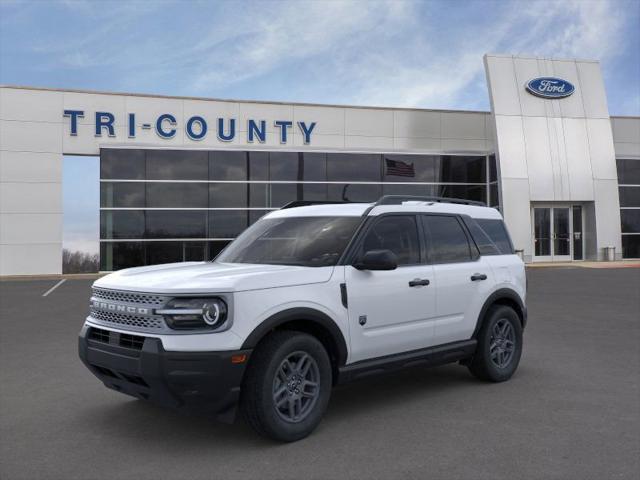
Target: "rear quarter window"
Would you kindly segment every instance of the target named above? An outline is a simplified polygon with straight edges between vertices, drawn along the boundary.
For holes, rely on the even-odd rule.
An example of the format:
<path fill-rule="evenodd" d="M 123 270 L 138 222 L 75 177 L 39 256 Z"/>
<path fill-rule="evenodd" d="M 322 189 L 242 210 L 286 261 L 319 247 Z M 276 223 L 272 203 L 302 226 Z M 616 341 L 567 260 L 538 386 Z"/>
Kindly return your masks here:
<path fill-rule="evenodd" d="M 498 249 L 500 254 L 506 255 L 507 254 L 514 254 L 513 246 L 503 221 L 499 219 L 475 219 L 478 225 L 484 232 Z"/>

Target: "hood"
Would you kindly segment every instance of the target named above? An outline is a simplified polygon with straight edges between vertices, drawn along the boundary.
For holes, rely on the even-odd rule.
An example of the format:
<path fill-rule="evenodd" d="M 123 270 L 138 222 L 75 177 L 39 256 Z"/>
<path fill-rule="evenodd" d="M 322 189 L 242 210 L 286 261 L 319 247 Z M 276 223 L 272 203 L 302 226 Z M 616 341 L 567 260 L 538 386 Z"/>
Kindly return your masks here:
<path fill-rule="evenodd" d="M 95 287 L 111 289 L 155 293 L 220 293 L 282 287 L 327 282 L 330 278 L 334 267 L 306 267 L 281 265 L 216 263 L 206 262 L 184 262 L 132 268 L 117 271 L 99 279 L 94 283 Z"/>

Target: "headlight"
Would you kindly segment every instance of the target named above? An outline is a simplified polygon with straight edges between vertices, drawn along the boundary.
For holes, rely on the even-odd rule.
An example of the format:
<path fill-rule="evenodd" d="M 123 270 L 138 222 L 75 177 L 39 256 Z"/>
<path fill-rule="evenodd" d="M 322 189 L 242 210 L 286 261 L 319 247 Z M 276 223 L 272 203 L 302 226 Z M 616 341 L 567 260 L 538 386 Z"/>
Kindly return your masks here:
<path fill-rule="evenodd" d="M 223 299 L 217 298 L 174 298 L 167 303 L 164 308 L 156 310 L 156 313 L 163 315 L 169 327 L 175 329 L 202 329 L 219 330 L 228 325 L 227 320 L 227 306 Z"/>

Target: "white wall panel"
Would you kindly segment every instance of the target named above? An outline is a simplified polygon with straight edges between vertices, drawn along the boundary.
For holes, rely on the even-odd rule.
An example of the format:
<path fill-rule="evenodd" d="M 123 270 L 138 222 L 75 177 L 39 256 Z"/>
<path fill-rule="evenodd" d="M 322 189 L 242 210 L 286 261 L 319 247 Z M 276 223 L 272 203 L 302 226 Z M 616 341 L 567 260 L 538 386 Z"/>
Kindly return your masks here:
<path fill-rule="evenodd" d="M 55 123 L 60 122 L 62 118 L 63 102 L 63 96 L 62 92 L 40 90 L 22 89 L 0 88 L 0 119 L 6 120 Z"/>
<path fill-rule="evenodd" d="M 126 113 L 126 97 L 121 95 L 92 94 L 73 92 L 63 92 L 64 110 L 77 110 L 84 111 L 84 117 L 76 119 L 79 124 L 95 125 L 95 112 L 108 112 L 114 114 L 114 125 L 128 125 L 128 119 Z M 70 124 L 70 118 L 66 117 L 62 118 L 62 112 L 60 112 L 60 119 L 66 124 Z"/>
<path fill-rule="evenodd" d="M 529 180 L 529 184 L 531 200 L 536 201 L 546 201 L 551 200 L 555 197 L 554 188 L 555 179 L 552 175 L 550 182 L 550 171 L 553 175 L 554 168 L 550 153 L 550 141 L 547 126 L 547 119 L 544 117 L 523 117 L 523 121 L 524 129 L 527 133 L 525 145 L 526 151 L 526 161 Z"/>
<path fill-rule="evenodd" d="M 513 60 L 511 56 L 501 56 L 487 55 L 485 58 L 485 66 L 487 73 L 489 87 L 492 104 L 492 110 L 495 115 L 521 115 L 521 110 L 518 94 L 519 89 L 514 69 Z"/>
<path fill-rule="evenodd" d="M 10 214 L 1 212 L 0 217 L 0 243 L 3 248 L 7 244 L 57 243 L 62 241 L 62 213 L 57 213 L 50 214 L 38 213 L 29 214 L 21 213 Z"/>
<path fill-rule="evenodd" d="M 0 190 L 0 212 L 5 213 L 62 213 L 62 183 L 16 183 L 2 182 Z"/>
<path fill-rule="evenodd" d="M 637 149 L 636 155 L 640 155 L 640 117 L 623 118 L 615 117 L 611 117 L 611 124 L 614 142 L 617 144 L 635 144 Z"/>
<path fill-rule="evenodd" d="M 508 199 L 503 204 L 503 214 L 513 241 L 515 249 L 524 250 L 526 256 L 531 257 L 531 226 L 530 205 L 529 188 L 527 179 L 503 179 L 501 183 L 503 198 Z"/>
<path fill-rule="evenodd" d="M 600 118 L 609 119 L 609 114 L 604 83 L 599 63 L 578 61 L 577 67 L 580 78 L 580 86 L 584 94 L 583 99 L 585 111 L 585 116 L 592 118 Z"/>
<path fill-rule="evenodd" d="M 359 136 L 355 135 L 347 135 L 345 138 L 345 148 L 350 149 L 375 150 L 393 150 L 394 146 L 394 139 L 390 137 Z"/>
<path fill-rule="evenodd" d="M 470 154 L 478 152 L 487 152 L 487 141 L 483 139 L 441 139 L 441 146 L 443 153 L 455 153 Z"/>
<path fill-rule="evenodd" d="M 621 230 L 618 189 L 618 185 L 616 180 L 595 180 L 594 185 L 596 222 L 597 236 L 597 251 L 599 259 L 602 259 L 602 254 L 603 248 L 614 245 L 619 256 L 621 252 Z"/>
<path fill-rule="evenodd" d="M 441 115 L 442 133 L 441 134 L 443 139 L 486 139 L 485 122 L 485 114 L 481 113 L 469 113 L 461 114 L 457 113 L 443 112 Z"/>
<path fill-rule="evenodd" d="M 441 140 L 439 138 L 435 139 L 429 138 L 412 138 L 396 137 L 394 140 L 394 148 L 397 150 L 411 150 L 413 151 L 418 150 L 427 153 L 431 152 L 436 153 L 440 153 L 442 150 Z"/>
<path fill-rule="evenodd" d="M 394 113 L 394 134 L 396 137 L 415 138 L 430 138 L 437 139 L 441 138 L 441 112 L 426 111 L 396 110 Z M 461 113 L 460 116 L 465 115 Z"/>
<path fill-rule="evenodd" d="M 564 118 L 563 122 L 570 195 L 570 200 L 575 201 L 591 201 L 594 199 L 593 187 L 593 176 L 591 166 L 589 146 L 586 124 L 586 120 L 582 118 Z"/>
<path fill-rule="evenodd" d="M 240 103 L 240 123 L 245 131 L 248 119 L 261 120 L 265 120 L 267 132 L 274 132 L 279 134 L 280 129 L 275 127 L 274 122 L 278 120 L 293 121 L 294 113 L 294 108 L 292 105 L 270 104 L 254 104 Z M 294 125 L 288 130 L 291 131 L 297 127 Z"/>
<path fill-rule="evenodd" d="M 541 72 L 539 67 L 538 62 L 533 62 L 528 58 L 519 58 L 515 57 L 513 61 L 518 90 L 519 101 L 522 115 L 527 116 L 546 116 L 545 101 L 538 97 L 528 94 L 525 87 L 529 80 L 541 76 Z"/>
<path fill-rule="evenodd" d="M 41 152 L 58 153 L 62 153 L 62 124 L 58 123 L 28 122 L 0 120 L 0 150 L 11 151 Z"/>
<path fill-rule="evenodd" d="M 345 110 L 342 108 L 326 107 L 304 106 L 305 105 L 297 106 L 293 106 L 293 117 L 295 128 L 298 132 L 297 122 L 304 121 L 308 125 L 312 122 L 317 122 L 311 135 L 312 142 L 314 145 L 317 135 L 336 135 L 341 136 L 344 134 L 345 118 Z"/>
<path fill-rule="evenodd" d="M 50 274 L 58 274 L 62 273 L 62 243 L 41 244 L 2 245 L 0 249 L 0 275 L 27 275 Z"/>
<path fill-rule="evenodd" d="M 612 133 L 608 119 L 586 119 L 586 123 L 588 135 L 589 153 L 591 160 L 592 171 L 594 179 L 608 179 L 617 180 L 617 174 L 616 163 L 610 160 L 616 156 L 612 139 Z"/>
<path fill-rule="evenodd" d="M 14 152 L 10 151 L 0 151 L 0 182 L 44 182 L 59 181 L 62 177 L 62 155 L 53 153 Z"/>
<path fill-rule="evenodd" d="M 345 134 L 359 136 L 384 137 L 393 138 L 394 132 L 393 121 L 394 123 L 394 114 L 393 110 L 381 110 L 357 108 L 347 108 L 345 111 Z"/>
<path fill-rule="evenodd" d="M 567 80 L 573 84 L 575 88 L 574 92 L 571 96 L 555 101 L 559 107 L 562 117 L 581 118 L 585 118 L 585 112 L 583 104 L 583 90 L 581 86 L 575 61 L 554 61 L 553 66 L 554 76 Z"/>
<path fill-rule="evenodd" d="M 509 178 L 528 178 L 528 173 L 526 161 L 526 151 L 525 147 L 523 125 L 521 117 L 511 116 L 496 115 L 496 128 L 499 133 L 497 140 L 499 155 L 500 168 L 502 177 Z"/>

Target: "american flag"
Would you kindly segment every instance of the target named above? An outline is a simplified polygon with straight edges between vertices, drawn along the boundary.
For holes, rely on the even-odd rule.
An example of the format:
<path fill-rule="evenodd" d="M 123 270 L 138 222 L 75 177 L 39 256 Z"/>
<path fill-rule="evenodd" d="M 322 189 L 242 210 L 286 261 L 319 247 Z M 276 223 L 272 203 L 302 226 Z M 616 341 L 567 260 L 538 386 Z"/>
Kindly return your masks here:
<path fill-rule="evenodd" d="M 415 177 L 414 163 L 409 164 L 402 161 L 385 158 L 386 166 L 386 174 L 396 176 Z"/>

